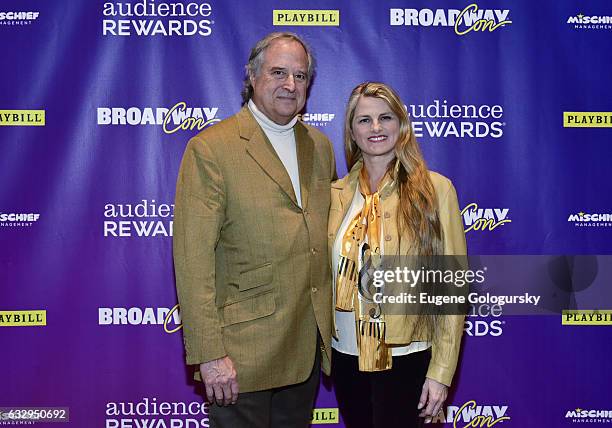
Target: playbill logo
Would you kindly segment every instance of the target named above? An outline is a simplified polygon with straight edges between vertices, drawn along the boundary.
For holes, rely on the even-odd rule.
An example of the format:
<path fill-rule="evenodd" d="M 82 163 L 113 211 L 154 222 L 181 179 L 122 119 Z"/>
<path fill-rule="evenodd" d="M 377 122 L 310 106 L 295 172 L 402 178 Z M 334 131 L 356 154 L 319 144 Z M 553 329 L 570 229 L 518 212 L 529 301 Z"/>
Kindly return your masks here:
<path fill-rule="evenodd" d="M 45 110 L 0 110 L 0 126 L 45 126 Z"/>
<path fill-rule="evenodd" d="M 23 310 L 19 311 L 0 311 L 0 327 L 36 326 L 46 326 L 46 310 Z"/>
<path fill-rule="evenodd" d="M 567 128 L 572 128 L 576 127 L 580 128 L 584 127 L 593 128 L 607 128 L 612 127 L 612 112 L 563 112 L 563 126 Z"/>
<path fill-rule="evenodd" d="M 340 10 L 273 10 L 273 26 L 340 26 Z"/>

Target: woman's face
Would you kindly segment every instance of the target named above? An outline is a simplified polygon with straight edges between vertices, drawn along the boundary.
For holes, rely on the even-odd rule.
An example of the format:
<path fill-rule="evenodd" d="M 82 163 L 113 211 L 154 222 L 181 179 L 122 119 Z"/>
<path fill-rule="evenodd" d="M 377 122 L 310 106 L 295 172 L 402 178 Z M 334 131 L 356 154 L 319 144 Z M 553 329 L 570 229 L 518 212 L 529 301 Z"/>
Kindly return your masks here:
<path fill-rule="evenodd" d="M 400 126 L 398 117 L 393 113 L 387 102 L 379 98 L 361 96 L 357 103 L 354 116 L 351 125 L 351 136 L 361 150 L 365 161 L 367 158 L 378 158 L 390 161 L 395 157 L 394 149 L 399 137 Z"/>

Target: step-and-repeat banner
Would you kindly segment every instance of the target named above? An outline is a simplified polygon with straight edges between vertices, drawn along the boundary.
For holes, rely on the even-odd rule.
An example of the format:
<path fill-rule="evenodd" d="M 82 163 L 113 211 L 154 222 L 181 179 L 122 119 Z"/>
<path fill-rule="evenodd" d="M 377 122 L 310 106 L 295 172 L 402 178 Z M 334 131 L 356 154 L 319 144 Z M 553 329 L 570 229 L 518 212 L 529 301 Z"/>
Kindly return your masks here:
<path fill-rule="evenodd" d="M 238 111 L 245 64 L 252 44 L 270 31 L 295 31 L 311 44 L 319 67 L 301 120 L 322 130 L 334 144 L 339 176 L 346 174 L 342 145 L 343 113 L 350 90 L 365 79 L 387 82 L 399 92 L 409 112 L 429 168 L 450 177 L 457 188 L 470 254 L 547 254 L 567 268 L 569 277 L 552 283 L 567 300 L 567 309 L 577 308 L 582 296 L 592 292 L 592 278 L 571 276 L 576 258 L 555 256 L 609 254 L 612 236 L 612 83 L 612 4 L 608 1 L 453 0 L 351 1 L 91 0 L 87 1 L 3 0 L 0 5 L 0 313 L 0 425 L 18 424 L 85 427 L 207 427 L 208 419 L 201 386 L 192 380 L 192 369 L 185 366 L 180 317 L 172 264 L 173 205 L 176 177 L 187 139 Z M 612 423 L 611 379 L 612 329 L 608 313 L 587 311 L 580 316 L 508 314 L 503 305 L 487 302 L 468 314 L 459 366 L 446 407 L 433 423 L 457 427 L 545 427 Z M 343 427 L 330 382 L 323 377 L 312 423 Z M 597 309 L 612 308 L 612 303 L 600 300 Z M 517 295 L 524 284 L 516 280 Z"/>

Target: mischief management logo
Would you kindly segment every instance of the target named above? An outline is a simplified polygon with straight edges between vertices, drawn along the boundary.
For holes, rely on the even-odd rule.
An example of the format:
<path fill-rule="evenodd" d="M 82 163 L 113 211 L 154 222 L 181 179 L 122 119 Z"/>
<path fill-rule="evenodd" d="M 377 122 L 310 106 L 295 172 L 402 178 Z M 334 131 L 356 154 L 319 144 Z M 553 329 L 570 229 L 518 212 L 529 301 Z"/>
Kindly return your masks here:
<path fill-rule="evenodd" d="M 455 34 L 462 36 L 472 32 L 492 32 L 510 25 L 512 22 L 509 18 L 510 10 L 506 9 L 480 9 L 476 3 L 472 3 L 461 10 L 457 9 L 406 9 L 390 8 L 389 13 L 391 26 L 434 27 L 450 27 L 454 29 Z"/>
<path fill-rule="evenodd" d="M 567 220 L 569 223 L 573 223 L 575 227 L 612 227 L 612 213 L 592 213 L 580 212 L 578 213 L 569 215 Z"/>
<path fill-rule="evenodd" d="M 185 102 L 179 102 L 170 108 L 156 107 L 146 107 L 142 108 L 136 107 L 97 107 L 97 125 L 104 125 L 133 126 L 143 126 L 148 125 L 161 126 L 165 134 L 171 134 L 183 130 L 201 130 L 221 120 L 217 116 L 219 107 L 188 107 Z"/>
<path fill-rule="evenodd" d="M 608 409 L 584 409 L 579 407 L 572 410 L 568 410 L 565 415 L 565 419 L 570 421 L 573 423 L 594 423 L 598 424 L 605 423 L 612 423 L 612 410 Z"/>
<path fill-rule="evenodd" d="M 211 35 L 214 22 L 212 18 L 213 9 L 209 2 L 183 2 L 179 1 L 169 2 L 150 0 L 141 0 L 134 2 L 105 2 L 103 6 L 102 36 L 137 37 L 147 37 L 200 36 L 205 37 Z"/>
<path fill-rule="evenodd" d="M 23 26 L 30 25 L 37 20 L 40 14 L 38 11 L 0 11 L 0 26 Z"/>
<path fill-rule="evenodd" d="M 333 121 L 335 117 L 335 113 L 308 113 L 298 114 L 299 121 L 300 120 L 306 124 L 313 126 L 320 127 L 325 127 L 329 125 Z"/>
<path fill-rule="evenodd" d="M 35 213 L 8 213 L 0 211 L 0 227 L 30 227 L 39 220 L 41 214 Z"/>
<path fill-rule="evenodd" d="M 573 16 L 569 16 L 566 23 L 571 26 L 575 29 L 582 30 L 612 30 L 612 16 L 608 15 L 586 15 L 582 13 Z"/>
<path fill-rule="evenodd" d="M 406 109 L 411 118 L 413 130 L 417 138 L 426 137 L 438 140 L 443 139 L 453 140 L 458 139 L 469 141 L 494 141 L 503 137 L 504 129 L 507 123 L 503 120 L 504 108 L 498 104 L 453 104 L 444 99 L 434 99 L 431 103 L 425 104 L 406 105 Z"/>
<path fill-rule="evenodd" d="M 107 238 L 124 238 L 128 237 L 141 238 L 169 237 L 173 236 L 173 228 L 174 204 L 159 203 L 154 200 L 149 200 L 143 199 L 137 203 L 109 203 L 104 206 L 103 214 L 105 219 L 103 223 L 103 235 Z"/>

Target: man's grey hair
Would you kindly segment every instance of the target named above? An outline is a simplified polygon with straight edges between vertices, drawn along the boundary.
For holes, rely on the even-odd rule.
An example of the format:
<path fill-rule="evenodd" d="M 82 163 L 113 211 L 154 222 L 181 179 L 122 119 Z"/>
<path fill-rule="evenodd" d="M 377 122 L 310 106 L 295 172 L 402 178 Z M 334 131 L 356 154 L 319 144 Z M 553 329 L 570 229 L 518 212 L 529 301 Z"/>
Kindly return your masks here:
<path fill-rule="evenodd" d="M 300 43 L 306 52 L 308 64 L 307 75 L 309 85 L 315 72 L 315 62 L 314 57 L 310 48 L 306 42 L 296 34 L 291 32 L 275 32 L 269 34 L 255 44 L 251 51 L 247 65 L 245 66 L 246 74 L 242 91 L 242 105 L 246 104 L 253 95 L 253 88 L 250 81 L 250 76 L 258 76 L 264 61 L 264 56 L 265 52 L 273 41 L 280 39 L 287 39 Z"/>

